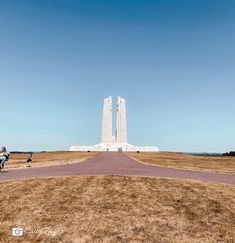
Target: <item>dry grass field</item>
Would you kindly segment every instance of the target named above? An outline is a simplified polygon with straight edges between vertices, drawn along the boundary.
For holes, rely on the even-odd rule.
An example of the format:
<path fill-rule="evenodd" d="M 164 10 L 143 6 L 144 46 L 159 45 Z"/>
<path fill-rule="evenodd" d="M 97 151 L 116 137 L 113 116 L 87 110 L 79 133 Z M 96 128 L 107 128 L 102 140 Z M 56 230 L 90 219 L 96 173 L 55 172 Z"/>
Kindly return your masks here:
<path fill-rule="evenodd" d="M 148 164 L 168 167 L 175 168 L 194 170 L 201 171 L 218 172 L 223 173 L 235 174 L 235 157 L 225 156 L 197 156 L 180 153 L 169 152 L 151 153 L 146 153 L 128 153 L 128 155 L 137 160 L 144 163 Z"/>
<path fill-rule="evenodd" d="M 53 165 L 61 164 L 65 164 L 81 162 L 87 159 L 92 158 L 100 154 L 100 152 L 89 152 L 91 153 L 85 152 L 70 152 L 62 151 L 60 152 L 52 152 L 34 153 L 33 155 L 33 159 L 32 166 L 35 167 Z M 24 168 L 27 158 L 28 154 L 14 153 L 12 153 L 11 156 L 10 160 L 6 163 L 6 167 L 7 169 L 16 168 Z"/>
<path fill-rule="evenodd" d="M 195 182 L 166 179 L 109 176 L 105 177 L 63 177 L 21 181 L 1 182 L 0 203 L 1 207 L 0 220 L 0 242 L 65 242 L 69 243 L 82 242 L 90 243 L 121 242 L 191 243 L 234 242 L 235 236 L 235 187 L 231 185 Z M 16 238 L 12 237 L 11 228 L 19 226 L 24 229 L 23 237 Z"/>

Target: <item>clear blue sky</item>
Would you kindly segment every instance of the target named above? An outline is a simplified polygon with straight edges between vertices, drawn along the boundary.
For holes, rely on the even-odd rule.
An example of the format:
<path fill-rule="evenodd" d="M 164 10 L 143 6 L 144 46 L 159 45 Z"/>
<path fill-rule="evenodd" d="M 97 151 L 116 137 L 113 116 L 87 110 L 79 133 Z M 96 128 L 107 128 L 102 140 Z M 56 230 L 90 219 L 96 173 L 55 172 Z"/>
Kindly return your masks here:
<path fill-rule="evenodd" d="M 153 0 L 80 1 L 64 0 L 53 1 L 49 0 L 32 1 L 26 0 L 0 0 L 0 52 L 1 118 L 0 145 L 5 145 L 11 150 L 55 150 L 66 149 L 72 145 L 91 145 L 100 142 L 100 136 L 103 99 L 108 96 L 121 96 L 127 98 L 128 142 L 136 145 L 156 145 L 162 150 L 200 152 L 221 152 L 235 150 L 235 21 L 235 0 Z"/>

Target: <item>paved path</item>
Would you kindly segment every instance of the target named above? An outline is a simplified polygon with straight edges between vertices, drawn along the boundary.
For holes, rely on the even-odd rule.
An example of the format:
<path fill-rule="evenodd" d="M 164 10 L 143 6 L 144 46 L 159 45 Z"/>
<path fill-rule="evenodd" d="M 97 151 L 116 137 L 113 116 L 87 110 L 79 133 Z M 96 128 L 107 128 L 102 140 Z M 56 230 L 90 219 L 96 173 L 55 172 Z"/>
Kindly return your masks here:
<path fill-rule="evenodd" d="M 181 179 L 188 179 L 214 182 L 221 183 L 235 184 L 235 175 L 193 171 L 154 166 L 142 164 L 137 162 L 133 159 L 122 153 L 114 152 L 107 152 L 101 154 L 98 156 L 80 163 L 64 165 L 58 165 L 45 167 L 31 168 L 12 170 L 5 173 L 0 173 L 0 180 L 7 180 L 36 178 L 56 176 L 86 175 L 121 175 L 144 176 L 161 177 Z"/>

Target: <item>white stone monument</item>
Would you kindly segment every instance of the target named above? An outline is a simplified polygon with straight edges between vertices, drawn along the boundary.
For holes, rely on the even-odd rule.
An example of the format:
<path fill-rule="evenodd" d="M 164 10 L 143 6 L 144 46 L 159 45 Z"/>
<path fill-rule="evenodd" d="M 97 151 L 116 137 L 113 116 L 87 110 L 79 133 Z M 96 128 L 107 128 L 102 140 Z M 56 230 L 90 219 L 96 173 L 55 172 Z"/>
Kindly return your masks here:
<path fill-rule="evenodd" d="M 124 98 L 118 97 L 117 106 L 117 133 L 116 142 L 121 144 L 125 143 L 123 144 L 127 143 L 127 132 L 126 115 L 126 103 Z"/>
<path fill-rule="evenodd" d="M 117 126 L 115 136 L 112 132 L 113 127 L 112 110 L 112 97 L 104 98 L 103 113 L 102 126 L 101 139 L 101 143 L 93 146 L 74 146 L 70 147 L 69 151 L 136 151 L 155 152 L 159 152 L 159 149 L 156 147 L 138 146 L 134 146 L 128 143 L 127 142 L 127 130 L 126 107 L 126 102 L 124 98 L 118 97 L 117 104 Z"/>
<path fill-rule="evenodd" d="M 101 143 L 108 144 L 113 142 L 112 129 L 112 97 L 110 97 L 105 99 L 104 98 L 103 113 L 102 126 Z"/>

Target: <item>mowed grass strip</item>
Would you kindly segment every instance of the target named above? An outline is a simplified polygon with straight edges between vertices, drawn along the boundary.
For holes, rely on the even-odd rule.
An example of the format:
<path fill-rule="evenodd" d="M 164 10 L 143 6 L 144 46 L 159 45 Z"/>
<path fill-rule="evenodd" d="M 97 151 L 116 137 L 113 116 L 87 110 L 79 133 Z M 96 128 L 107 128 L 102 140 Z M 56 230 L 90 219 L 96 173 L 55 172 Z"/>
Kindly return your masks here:
<path fill-rule="evenodd" d="M 137 177 L 126 177 L 108 176 L 106 177 L 66 177 L 5 182 L 1 184 L 0 203 L 1 207 L 0 222 L 0 242 L 57 242 L 154 242 L 167 243 L 177 242 L 181 243 L 212 242 L 232 242 L 235 238 L 235 187 L 231 185 L 162 179 Z M 23 237 L 17 239 L 12 237 L 11 228 L 22 226 L 25 231 Z"/>
<path fill-rule="evenodd" d="M 35 167 L 54 165 L 65 164 L 75 163 L 84 161 L 84 160 L 92 158 L 97 156 L 101 153 L 99 152 L 72 152 L 63 151 L 59 152 L 50 152 L 34 153 L 33 155 L 33 159 L 32 166 Z M 16 153 L 12 153 L 10 159 L 6 164 L 6 169 L 13 168 L 24 168 L 28 155 L 29 154 Z"/>
<path fill-rule="evenodd" d="M 144 163 L 148 164 L 174 168 L 194 170 L 200 171 L 217 172 L 224 173 L 235 174 L 235 157 L 225 156 L 197 156 L 180 153 L 168 152 L 150 153 L 144 152 L 140 153 L 136 153 L 130 152 L 128 155 L 137 160 Z"/>

